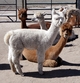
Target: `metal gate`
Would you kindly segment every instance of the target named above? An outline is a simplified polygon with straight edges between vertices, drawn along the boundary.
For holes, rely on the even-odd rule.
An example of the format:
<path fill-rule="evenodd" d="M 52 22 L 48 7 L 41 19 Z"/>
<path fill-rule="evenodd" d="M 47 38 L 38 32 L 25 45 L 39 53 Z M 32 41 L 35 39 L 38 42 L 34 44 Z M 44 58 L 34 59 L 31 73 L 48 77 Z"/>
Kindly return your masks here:
<path fill-rule="evenodd" d="M 0 0 L 0 23 L 3 22 L 16 22 L 17 20 L 17 0 L 7 1 L 9 0 Z M 13 12 L 12 13 L 12 11 L 13 11 Z"/>
<path fill-rule="evenodd" d="M 47 11 L 47 16 L 44 18 L 47 20 L 51 20 L 51 16 L 52 18 L 51 13 L 51 11 L 53 7 L 54 5 L 56 10 L 57 9 L 59 8 L 55 7 L 58 5 L 58 6 L 61 5 L 65 5 L 69 4 L 77 6 L 76 5 L 76 1 L 78 0 L 75 0 L 75 2 L 68 2 L 70 3 L 64 2 L 60 2 L 61 1 L 59 0 L 59 2 L 55 2 L 57 1 L 55 0 L 31 0 L 33 1 L 29 0 L 22 0 L 22 2 L 20 3 L 22 3 L 21 7 L 24 8 L 28 8 L 28 12 L 27 12 L 29 20 L 30 19 L 31 19 L 34 12 L 39 11 L 44 12 L 44 9 L 46 13 Z M 0 0 L 0 24 L 2 22 L 17 22 L 20 20 L 17 20 L 17 6 L 18 8 L 17 3 L 21 1 L 20 0 Z M 2 1 L 2 4 L 1 2 Z"/>
<path fill-rule="evenodd" d="M 24 0 L 24 3 L 23 4 L 24 6 L 23 6 L 24 8 L 28 8 L 29 11 L 30 11 L 30 13 L 27 12 L 29 18 L 31 15 L 33 15 L 33 12 L 31 12 L 32 11 L 36 12 L 36 11 L 41 11 L 41 12 L 44 12 L 44 11 L 47 12 L 47 15 L 46 18 L 45 18 L 46 20 L 51 20 L 51 18 L 52 16 L 51 16 L 51 11 L 54 6 L 56 10 L 60 8 L 57 8 L 60 5 L 60 6 L 66 6 L 70 4 L 70 5 L 75 5 L 76 8 L 76 0 L 75 0 L 75 2 L 70 2 L 69 3 L 64 1 L 64 2 L 60 2 L 60 0 L 59 0 L 59 2 L 56 2 L 55 0 L 53 1 L 53 0 L 32 0 L 32 1 L 31 0 Z M 58 0 L 57 0 L 58 1 Z M 73 1 L 73 0 L 72 0 Z M 30 1 L 31 1 L 31 2 Z M 46 1 L 46 2 L 45 2 Z M 54 1 L 55 1 L 55 2 Z M 58 6 L 57 5 L 58 5 Z"/>

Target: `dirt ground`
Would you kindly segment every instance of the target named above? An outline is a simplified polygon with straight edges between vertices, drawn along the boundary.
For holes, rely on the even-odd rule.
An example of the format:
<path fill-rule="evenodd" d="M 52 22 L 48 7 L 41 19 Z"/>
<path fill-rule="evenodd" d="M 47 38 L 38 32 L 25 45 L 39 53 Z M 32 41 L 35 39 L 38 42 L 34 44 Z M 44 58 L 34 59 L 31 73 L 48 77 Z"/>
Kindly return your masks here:
<path fill-rule="evenodd" d="M 23 77 L 22 77 L 18 74 L 19 75 L 15 75 L 11 70 L 9 66 L 8 60 L 7 59 L 8 47 L 4 44 L 3 39 L 4 35 L 7 31 L 15 29 L 20 28 L 20 23 L 0 23 L 0 83 L 79 83 L 80 81 L 80 37 L 79 39 L 80 35 L 80 28 L 74 28 L 75 34 L 78 35 L 78 38 L 75 40 L 67 43 L 63 50 L 62 51 L 60 55 L 60 56 L 63 60 L 62 65 L 58 67 L 53 68 L 45 67 L 43 68 L 44 72 L 44 75 L 39 75 L 38 72 L 37 67 L 37 63 L 33 63 L 26 60 L 21 60 L 20 63 L 22 67 L 22 70 L 25 76 Z"/>

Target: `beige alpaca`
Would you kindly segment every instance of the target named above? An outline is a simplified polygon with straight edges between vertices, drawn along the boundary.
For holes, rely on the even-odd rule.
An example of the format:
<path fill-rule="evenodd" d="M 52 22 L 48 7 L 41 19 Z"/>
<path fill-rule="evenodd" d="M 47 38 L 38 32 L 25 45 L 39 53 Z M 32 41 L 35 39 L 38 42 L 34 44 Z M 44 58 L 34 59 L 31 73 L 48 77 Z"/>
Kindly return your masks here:
<path fill-rule="evenodd" d="M 58 62 L 56 61 L 57 58 L 56 57 L 58 57 L 60 52 L 60 53 L 66 43 L 67 39 L 64 40 L 64 42 L 62 38 L 64 37 L 62 35 L 59 41 L 55 46 L 52 46 L 47 50 L 45 55 L 46 57 L 45 57 L 45 61 L 44 61 L 43 66 L 46 66 L 46 67 L 54 67 L 61 63 L 61 60 L 59 59 L 59 61 Z M 28 61 L 31 61 L 31 62 L 37 62 L 37 55 L 36 55 L 36 50 L 28 50 L 28 49 L 24 49 L 23 54 L 24 56 Z M 75 17 L 74 15 L 72 16 L 68 19 L 68 23 L 67 23 L 64 25 L 66 30 L 68 28 L 68 26 L 71 27 L 71 30 L 72 30 L 72 26 L 74 26 L 76 22 Z M 58 50 L 58 47 L 57 47 L 58 45 L 62 45 Z M 63 45 L 61 44 L 61 42 L 63 43 Z M 63 31 L 61 30 L 60 32 Z M 54 54 L 54 52 L 56 53 Z M 51 58 L 50 56 L 52 56 Z M 63 34 L 64 32 L 62 33 Z M 62 39 L 62 42 L 61 39 Z M 57 51 L 56 48 L 57 48 Z M 71 37 L 69 36 L 69 37 Z M 62 27 L 61 27 L 62 28 Z M 64 28 L 63 28 L 64 29 Z M 66 41 L 65 40 L 66 40 Z M 57 55 L 56 55 L 57 54 Z M 56 55 L 56 56 L 55 55 Z M 56 58 L 56 59 L 55 58 Z M 58 63 L 59 62 L 59 63 Z"/>
<path fill-rule="evenodd" d="M 68 12 L 68 17 L 66 18 L 70 18 L 73 14 L 76 18 L 75 17 L 76 20 L 75 26 L 78 25 L 79 27 L 80 23 L 80 9 L 70 9 Z"/>
<path fill-rule="evenodd" d="M 42 27 L 42 29 L 45 29 L 46 30 L 46 29 L 49 29 L 50 25 L 51 25 L 51 22 L 47 21 L 46 22 L 44 21 L 44 16 L 43 13 L 35 13 L 35 14 L 38 14 L 36 15 L 36 18 L 38 18 L 39 19 L 38 21 L 39 21 L 39 23 L 31 24 L 27 26 L 26 21 L 27 20 L 27 9 L 20 9 L 18 10 L 18 16 L 21 21 L 21 27 L 22 29 L 27 28 L 27 29 L 34 29 L 35 28 L 35 29 L 40 29 L 40 27 Z M 59 9 L 59 13 L 60 11 L 62 12 L 63 11 L 64 12 L 64 16 L 65 16 L 67 10 L 66 8 L 61 8 Z M 58 34 L 55 40 L 54 40 L 53 44 L 56 44 L 58 41 L 60 37 L 60 35 Z M 60 58 L 57 58 L 57 61 L 59 64 L 61 63 L 61 59 Z M 27 49 L 24 49 L 23 53 L 25 54 Z M 24 57 L 21 57 L 21 59 Z M 39 25 L 42 24 L 41 26 Z M 43 18 L 43 21 L 42 18 Z M 39 19 L 39 18 L 41 18 Z M 40 19 L 41 19 L 41 20 Z M 44 27 L 45 26 L 45 27 Z"/>
<path fill-rule="evenodd" d="M 28 9 L 21 8 L 23 9 L 18 9 L 18 17 L 21 21 L 21 28 L 24 29 L 24 28 L 31 29 L 41 29 L 40 24 L 40 23 L 31 24 L 27 26 L 26 21 L 28 19 L 27 16 L 27 11 Z M 61 11 L 62 12 L 63 10 L 65 18 L 67 17 L 65 16 L 67 11 L 67 8 L 62 8 L 62 6 L 59 10 L 59 13 Z M 50 21 L 46 21 L 45 24 L 46 25 L 46 29 L 50 29 L 49 28 L 51 24 L 51 22 Z M 44 27 L 43 29 L 45 29 Z"/>
<path fill-rule="evenodd" d="M 31 29 L 40 29 L 40 24 L 39 23 L 31 24 L 27 26 L 26 23 L 27 18 L 28 20 L 27 15 L 27 9 L 18 9 L 18 17 L 21 21 L 21 28 L 24 29 L 24 28 Z M 46 25 L 46 27 L 48 30 L 51 24 L 51 22 L 47 21 L 45 23 Z M 45 28 L 44 27 L 44 29 L 45 29 Z"/>
<path fill-rule="evenodd" d="M 52 46 L 49 48 L 48 49 L 45 54 L 45 60 L 43 64 L 43 66 L 48 67 L 54 67 L 58 65 L 56 59 L 57 59 L 59 55 L 66 43 L 72 32 L 72 25 L 71 25 L 68 23 L 64 23 L 61 27 L 61 32 L 60 30 L 61 34 L 60 32 L 61 36 L 57 44 L 53 46 Z M 37 62 L 37 57 L 36 50 L 31 50 L 25 49 L 25 51 L 23 51 L 23 54 L 26 59 L 27 57 L 27 60 L 33 62 Z"/>

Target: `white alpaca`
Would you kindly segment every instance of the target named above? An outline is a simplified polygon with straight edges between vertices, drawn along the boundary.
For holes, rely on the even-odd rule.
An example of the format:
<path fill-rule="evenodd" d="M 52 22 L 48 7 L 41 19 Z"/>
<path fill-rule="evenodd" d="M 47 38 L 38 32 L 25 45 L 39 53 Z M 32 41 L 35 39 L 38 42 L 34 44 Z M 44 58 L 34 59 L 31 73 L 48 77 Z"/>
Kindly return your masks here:
<path fill-rule="evenodd" d="M 44 17 L 46 15 L 45 11 L 44 13 L 38 12 L 34 14 L 34 18 L 32 18 L 32 22 L 33 21 L 37 20 L 39 22 L 40 28 L 41 29 L 47 30 L 47 29 Z"/>
<path fill-rule="evenodd" d="M 40 29 L 48 30 L 47 29 L 44 18 L 45 14 L 46 15 L 45 11 L 44 13 L 39 12 L 34 14 L 34 18 L 32 20 L 34 21 L 36 18 L 37 20 L 38 21 L 40 25 Z M 66 7 L 64 8 L 61 7 L 58 12 L 60 15 L 60 16 L 64 17 L 63 23 L 64 22 L 65 24 L 66 19 L 65 15 L 67 12 L 67 8 Z M 55 13 L 57 14 L 56 11 Z M 62 9 L 62 10 L 61 11 L 61 9 Z"/>
<path fill-rule="evenodd" d="M 40 74 L 43 74 L 43 63 L 45 55 L 45 51 L 51 46 L 56 37 L 58 33 L 59 28 L 63 22 L 64 18 L 61 13 L 56 13 L 54 9 L 52 11 L 52 22 L 50 28 L 46 31 L 47 30 L 32 29 L 20 29 L 14 30 L 7 32 L 5 36 L 4 37 L 4 42 L 8 45 L 9 49 L 8 58 L 11 68 L 13 71 L 14 72 L 16 73 L 16 70 L 20 75 L 24 76 L 23 75 L 20 65 L 19 60 L 19 58 L 24 48 L 32 49 L 36 49 L 37 51 L 37 53 L 38 57 L 37 55 L 38 63 L 38 70 Z"/>

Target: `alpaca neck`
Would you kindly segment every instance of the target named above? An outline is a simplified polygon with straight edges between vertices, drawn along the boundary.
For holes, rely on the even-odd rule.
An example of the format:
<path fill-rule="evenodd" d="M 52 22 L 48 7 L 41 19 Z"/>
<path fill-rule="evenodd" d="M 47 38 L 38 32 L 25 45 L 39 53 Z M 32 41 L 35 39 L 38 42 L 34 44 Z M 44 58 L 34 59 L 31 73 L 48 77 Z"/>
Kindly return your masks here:
<path fill-rule="evenodd" d="M 55 39 L 58 33 L 59 27 L 58 27 L 55 25 L 53 24 L 56 22 L 52 22 L 50 27 L 47 31 L 48 39 L 50 43 L 54 43 L 53 42 Z"/>
<path fill-rule="evenodd" d="M 23 28 L 27 28 L 26 21 L 27 20 L 22 20 L 21 22 L 21 26 L 22 30 Z"/>
<path fill-rule="evenodd" d="M 40 28 L 41 29 L 47 30 L 46 25 L 44 19 L 40 21 L 39 20 Z"/>
<path fill-rule="evenodd" d="M 59 54 L 62 50 L 66 43 L 68 39 L 69 38 L 65 38 L 61 36 L 58 42 L 55 46 L 55 51 L 56 49 L 55 55 L 59 55 Z"/>

